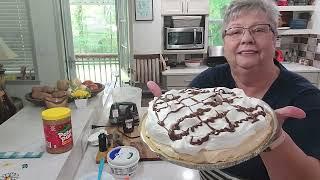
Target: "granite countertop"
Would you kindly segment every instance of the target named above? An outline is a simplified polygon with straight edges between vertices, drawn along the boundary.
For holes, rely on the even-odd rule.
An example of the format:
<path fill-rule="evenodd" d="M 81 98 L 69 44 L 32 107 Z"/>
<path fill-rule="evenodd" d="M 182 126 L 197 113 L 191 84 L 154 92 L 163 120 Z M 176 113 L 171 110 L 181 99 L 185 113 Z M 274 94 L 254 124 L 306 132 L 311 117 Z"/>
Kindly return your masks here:
<path fill-rule="evenodd" d="M 180 67 L 178 68 L 172 68 L 168 70 L 163 71 L 162 74 L 162 75 L 166 76 L 171 75 L 175 76 L 180 75 L 195 75 L 200 74 L 200 73 L 210 67 L 206 66 L 199 66 L 201 67 L 195 68 Z M 315 73 L 320 73 L 320 69 L 311 66 L 307 66 L 296 63 L 283 63 L 283 66 L 287 68 L 289 70 L 298 73 L 303 73 L 301 72 L 308 73 L 306 72 Z"/>
<path fill-rule="evenodd" d="M 50 154 L 45 152 L 41 158 L 29 159 L 0 159 L 0 176 L 12 172 L 18 173 L 20 179 L 25 179 L 67 180 L 74 179 L 79 179 L 93 172 L 97 172 L 98 166 L 95 162 L 95 157 L 98 150 L 98 146 L 87 146 L 87 137 L 94 131 L 90 128 L 93 123 L 101 125 L 107 124 L 109 109 L 113 101 L 110 95 L 111 89 L 106 87 L 104 95 L 100 94 L 90 102 L 88 108 L 84 109 L 75 109 L 73 103 L 71 106 L 72 110 L 72 127 L 74 143 L 72 150 L 61 154 Z M 0 126 L 0 152 L 13 151 L 45 151 L 45 147 L 44 140 L 42 122 L 40 115 L 42 108 L 31 106 L 27 106 Z M 189 169 L 169 163 L 166 161 L 151 161 L 149 162 L 139 162 L 139 165 L 134 176 L 129 178 L 133 180 L 160 180 L 164 179 L 189 180 L 199 180 L 200 176 L 198 170 Z M 105 164 L 105 171 L 110 173 L 111 171 L 107 164 Z M 141 108 L 141 115 L 146 112 L 147 108 Z M 23 168 L 24 163 L 28 166 Z"/>
<path fill-rule="evenodd" d="M 81 160 L 86 150 L 88 136 L 91 132 L 90 124 L 100 118 L 99 114 L 102 114 L 104 104 L 105 104 L 109 96 L 109 91 L 110 87 L 106 87 L 105 94 L 101 93 L 89 100 L 89 105 L 83 109 L 76 109 L 74 103 L 70 103 L 68 107 L 72 109 L 71 119 L 72 123 L 73 147 L 70 151 L 59 154 L 51 154 L 46 152 L 42 121 L 41 116 L 41 112 L 45 109 L 32 105 L 26 106 L 21 110 L 5 122 L 0 125 L 0 152 L 44 152 L 41 158 L 11 159 L 0 159 L 0 176 L 12 172 L 16 173 L 22 179 L 40 179 L 53 180 L 57 179 L 62 180 L 67 179 L 65 180 L 73 179 Z M 23 168 L 24 164 L 28 165 L 24 168 Z"/>
<path fill-rule="evenodd" d="M 187 168 L 170 163 L 166 161 L 160 161 L 140 161 L 137 169 L 134 175 L 130 177 L 130 180 L 162 180 L 166 179 L 183 180 L 200 180 L 200 175 L 198 170 L 192 169 Z M 87 175 L 93 172 L 97 172 L 98 168 L 98 164 L 95 163 L 95 159 L 98 150 L 97 146 L 88 145 L 87 149 L 83 157 L 77 172 L 75 175 L 74 179 L 78 180 Z M 111 101 L 109 101 L 107 105 L 106 116 L 108 117 L 109 109 L 113 101 L 111 96 Z M 104 169 L 107 173 L 111 173 L 111 170 L 109 166 L 105 164 Z M 147 107 L 142 107 L 139 114 L 143 114 L 147 111 Z M 102 124 L 106 122 L 97 121 L 98 124 Z M 99 132 L 99 129 L 94 130 Z"/>
<path fill-rule="evenodd" d="M 200 74 L 200 73 L 210 67 L 206 66 L 201 66 L 197 68 L 180 67 L 178 68 L 173 68 L 166 70 L 162 72 L 162 75 L 191 75 L 195 75 Z"/>
<path fill-rule="evenodd" d="M 62 176 L 72 177 L 72 173 L 76 171 L 76 166 L 72 167 L 65 167 L 68 163 L 67 159 L 75 164 L 78 164 L 85 148 L 82 146 L 81 139 L 85 126 L 94 112 L 94 109 L 87 109 L 87 111 L 80 111 L 76 109 L 72 109 L 72 129 L 74 146 L 71 151 L 59 154 L 50 154 L 45 151 L 45 142 L 43 133 L 43 129 L 41 117 L 42 108 L 31 106 L 27 106 L 20 111 L 3 124 L 0 127 L 0 143 L 1 145 L 0 152 L 45 152 L 41 158 L 11 159 L 0 159 L 0 175 L 3 175 L 7 173 L 14 172 L 18 174 L 21 179 L 45 179 L 49 180 L 60 179 L 69 179 L 61 177 Z M 26 169 L 21 168 L 23 164 L 28 164 Z M 67 168 L 69 172 L 62 171 Z"/>
<path fill-rule="evenodd" d="M 319 73 L 320 71 L 320 69 L 318 68 L 316 68 L 312 66 L 307 66 L 296 63 L 283 63 L 284 68 L 285 67 L 289 70 L 295 72 L 314 72 Z"/>

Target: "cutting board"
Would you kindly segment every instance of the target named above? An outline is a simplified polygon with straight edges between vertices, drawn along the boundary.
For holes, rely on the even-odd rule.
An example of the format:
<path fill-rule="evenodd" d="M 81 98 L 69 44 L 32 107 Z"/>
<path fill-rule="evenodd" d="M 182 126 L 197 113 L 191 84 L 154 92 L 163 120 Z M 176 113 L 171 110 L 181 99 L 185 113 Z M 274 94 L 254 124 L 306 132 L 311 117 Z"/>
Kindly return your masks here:
<path fill-rule="evenodd" d="M 123 144 L 127 146 L 132 146 L 138 149 L 140 157 L 140 161 L 156 161 L 161 160 L 154 152 L 150 150 L 148 146 L 144 143 L 140 137 L 140 131 L 136 125 L 132 133 L 125 134 L 123 131 L 122 127 L 107 127 L 106 129 L 108 133 L 108 134 L 112 134 L 116 133 L 120 135 L 122 139 Z"/>

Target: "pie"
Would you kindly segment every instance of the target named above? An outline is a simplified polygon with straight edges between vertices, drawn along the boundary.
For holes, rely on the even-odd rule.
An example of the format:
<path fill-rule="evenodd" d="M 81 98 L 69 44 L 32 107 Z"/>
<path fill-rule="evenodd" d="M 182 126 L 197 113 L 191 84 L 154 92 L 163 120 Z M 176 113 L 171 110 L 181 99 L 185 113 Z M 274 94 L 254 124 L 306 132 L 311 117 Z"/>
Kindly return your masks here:
<path fill-rule="evenodd" d="M 163 94 L 159 97 L 155 97 L 149 104 L 148 113 L 144 123 L 143 130 L 148 142 L 147 144 L 164 156 L 172 159 L 187 162 L 200 164 L 205 163 L 235 162 L 249 157 L 259 149 L 267 145 L 272 137 L 275 127 L 273 110 L 265 103 L 261 100 L 246 96 L 243 90 L 237 88 L 231 89 L 220 87 L 215 88 L 171 90 Z"/>

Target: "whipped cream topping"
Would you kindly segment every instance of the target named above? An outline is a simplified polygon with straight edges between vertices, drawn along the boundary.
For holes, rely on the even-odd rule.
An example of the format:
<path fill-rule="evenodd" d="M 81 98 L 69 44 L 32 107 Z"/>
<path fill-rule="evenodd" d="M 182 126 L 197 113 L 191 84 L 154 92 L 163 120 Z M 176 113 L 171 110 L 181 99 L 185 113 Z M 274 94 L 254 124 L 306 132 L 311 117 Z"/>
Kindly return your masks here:
<path fill-rule="evenodd" d="M 258 131 L 262 131 L 270 127 L 270 122 L 266 120 L 266 113 L 261 100 L 255 98 L 247 97 L 243 91 L 237 88 L 231 89 L 220 87 L 215 88 L 197 89 L 171 90 L 167 92 L 159 97 L 155 97 L 154 100 L 149 103 L 148 116 L 145 126 L 149 136 L 155 141 L 172 147 L 177 152 L 193 155 L 202 150 L 221 150 L 235 147 L 239 145 L 249 137 L 253 135 Z"/>

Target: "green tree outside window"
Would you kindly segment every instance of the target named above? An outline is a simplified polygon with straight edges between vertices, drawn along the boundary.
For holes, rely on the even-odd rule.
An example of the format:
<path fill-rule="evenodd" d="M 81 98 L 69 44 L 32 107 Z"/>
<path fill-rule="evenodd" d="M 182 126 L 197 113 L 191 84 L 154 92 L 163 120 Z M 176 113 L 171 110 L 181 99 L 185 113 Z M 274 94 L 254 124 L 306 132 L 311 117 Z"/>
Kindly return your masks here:
<path fill-rule="evenodd" d="M 71 20 L 73 29 L 73 33 L 74 49 L 75 53 L 117 53 L 117 35 L 116 16 L 115 5 L 111 3 L 108 3 L 103 5 L 83 5 L 79 4 L 73 5 L 71 3 Z"/>
<path fill-rule="evenodd" d="M 223 43 L 221 36 L 222 19 L 223 17 L 225 8 L 228 6 L 231 0 L 209 0 L 209 23 L 208 27 L 209 31 L 208 32 L 209 36 L 208 45 L 211 46 L 215 46 L 222 45 Z"/>

